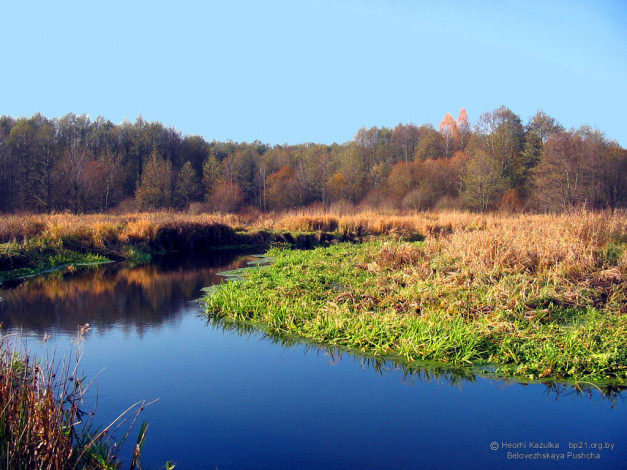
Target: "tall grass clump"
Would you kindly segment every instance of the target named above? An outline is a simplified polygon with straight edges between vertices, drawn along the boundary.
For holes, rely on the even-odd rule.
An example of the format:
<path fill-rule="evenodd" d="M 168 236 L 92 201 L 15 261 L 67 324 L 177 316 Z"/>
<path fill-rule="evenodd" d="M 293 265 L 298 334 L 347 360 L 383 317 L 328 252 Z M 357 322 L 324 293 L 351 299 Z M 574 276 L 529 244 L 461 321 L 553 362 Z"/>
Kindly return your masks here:
<path fill-rule="evenodd" d="M 113 430 L 134 421 L 144 403 L 134 405 L 110 425 L 103 429 L 94 429 L 90 422 L 90 414 L 81 409 L 87 388 L 84 378 L 78 374 L 79 352 L 73 368 L 68 361 L 60 366 L 53 360 L 42 362 L 28 353 L 19 351 L 9 340 L 7 336 L 1 336 L 0 343 L 0 464 L 3 468 L 14 470 L 120 469 L 119 452 L 130 428 L 119 443 L 113 441 Z M 146 429 L 145 423 L 140 430 L 137 446 L 130 469 L 139 468 L 139 459 Z"/>

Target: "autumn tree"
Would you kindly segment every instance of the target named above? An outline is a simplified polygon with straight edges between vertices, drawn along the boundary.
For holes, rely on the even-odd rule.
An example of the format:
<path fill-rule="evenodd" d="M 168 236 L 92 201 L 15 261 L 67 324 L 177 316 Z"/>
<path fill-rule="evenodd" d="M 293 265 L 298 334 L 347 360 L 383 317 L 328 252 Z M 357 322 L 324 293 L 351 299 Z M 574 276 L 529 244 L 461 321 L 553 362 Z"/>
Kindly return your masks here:
<path fill-rule="evenodd" d="M 282 166 L 282 168 L 268 176 L 266 185 L 267 189 L 267 203 L 269 208 L 276 211 L 290 208 L 298 205 L 298 200 L 296 196 L 297 188 L 297 178 L 296 171 L 289 165 Z"/>
<path fill-rule="evenodd" d="M 541 142 L 544 143 L 551 137 L 564 131 L 564 127 L 560 124 L 552 117 L 540 110 L 532 117 L 527 125 L 527 132 L 533 133 L 538 136 Z"/>
<path fill-rule="evenodd" d="M 618 146 L 612 146 L 608 148 L 603 157 L 603 161 L 600 166 L 598 175 L 601 189 L 601 202 L 604 206 L 613 210 L 617 208 L 627 206 L 627 150 L 623 149 Z"/>
<path fill-rule="evenodd" d="M 541 208 L 555 210 L 567 210 L 575 206 L 588 203 L 591 196 L 591 161 L 585 157 L 583 137 L 572 130 L 552 136 L 544 146 L 541 161 L 534 170 L 537 190 L 536 196 L 539 200 Z"/>
<path fill-rule="evenodd" d="M 398 124 L 393 130 L 391 136 L 391 142 L 396 150 L 397 157 L 396 160 L 400 160 L 408 162 L 414 159 L 415 150 L 420 140 L 420 130 L 415 124 Z"/>
<path fill-rule="evenodd" d="M 193 168 L 196 172 L 197 175 L 202 173 L 203 164 L 209 156 L 211 152 L 209 144 L 202 136 L 185 136 L 180 144 L 180 159 L 184 162 L 188 161 L 191 162 Z"/>
<path fill-rule="evenodd" d="M 202 170 L 202 179 L 203 191 L 205 196 L 205 200 L 209 199 L 211 194 L 221 177 L 221 166 L 219 161 L 216 156 L 215 152 L 212 150 L 209 155 L 203 163 Z"/>
<path fill-rule="evenodd" d="M 333 200 L 345 199 L 353 203 L 357 203 L 365 193 L 366 179 L 368 174 L 366 164 L 360 152 L 360 148 L 354 145 L 350 145 L 340 154 L 339 167 L 335 174 L 331 176 L 327 183 L 328 192 Z"/>
<path fill-rule="evenodd" d="M 504 106 L 481 116 L 472 132 L 464 108 L 455 120 L 447 113 L 438 130 L 431 125 L 400 124 L 394 128 L 379 127 L 361 128 L 350 142 L 328 146 L 310 143 L 270 147 L 258 141 L 250 143 L 207 141 L 199 136 L 182 137 L 180 131 L 157 122 L 148 122 L 141 117 L 115 125 L 100 116 L 93 121 L 86 115 L 68 114 L 59 119 L 48 119 L 38 113 L 30 118 L 0 117 L 0 211 L 49 211 L 70 209 L 77 212 L 106 210 L 133 195 L 143 208 L 183 206 L 197 198 L 198 175 L 202 175 L 202 191 L 211 209 L 229 212 L 251 204 L 265 210 L 344 201 L 349 205 L 364 204 L 420 210 L 441 207 L 458 207 L 461 200 L 473 210 L 515 210 L 521 206 L 562 211 L 582 203 L 594 208 L 625 206 L 625 151 L 605 138 L 601 132 L 586 126 L 567 132 L 552 118 L 540 110 L 523 129 L 519 117 Z"/>
<path fill-rule="evenodd" d="M 227 181 L 218 181 L 217 183 L 209 195 L 208 202 L 212 210 L 220 212 L 233 212 L 239 209 L 242 205 L 245 199 L 245 196 L 243 192 L 236 183 Z"/>
<path fill-rule="evenodd" d="M 353 138 L 354 145 L 352 148 L 359 153 L 367 168 L 371 167 L 374 163 L 380 131 L 380 128 L 374 127 L 368 129 L 361 127 Z"/>
<path fill-rule="evenodd" d="M 13 170 L 15 178 L 15 191 L 13 194 L 14 203 L 20 208 L 37 209 L 37 205 L 31 196 L 33 193 L 33 172 L 37 166 L 35 157 L 36 155 L 36 142 L 37 127 L 35 119 L 26 119 L 22 118 L 17 120 L 13 126 L 5 144 L 8 149 L 8 154 L 11 158 L 11 162 L 14 166 Z"/>
<path fill-rule="evenodd" d="M 332 167 L 332 151 L 333 147 L 312 144 L 307 146 L 302 153 L 302 162 L 300 166 L 303 173 L 303 178 L 308 196 L 308 201 L 319 201 L 326 205 L 328 202 L 328 198 L 326 190 L 326 184 L 331 175 Z"/>
<path fill-rule="evenodd" d="M 101 154 L 97 155 L 94 159 L 89 161 L 86 170 L 85 181 L 89 183 L 86 186 L 85 191 L 87 198 L 88 209 L 92 210 L 105 211 L 117 204 L 121 199 L 123 194 L 124 174 L 124 170 L 122 164 L 122 156 L 109 150 L 104 150 Z"/>
<path fill-rule="evenodd" d="M 8 212 L 18 208 L 17 197 L 17 177 L 19 165 L 11 151 L 9 143 L 10 134 L 12 129 L 15 124 L 15 120 L 7 116 L 0 116 L 0 212 Z"/>
<path fill-rule="evenodd" d="M 72 211 L 77 214 L 83 211 L 83 207 L 84 197 L 89 183 L 86 177 L 86 172 L 89 161 L 87 150 L 81 143 L 75 141 L 66 148 L 63 157 L 60 162 L 61 174 L 62 179 L 69 191 L 72 204 Z"/>
<path fill-rule="evenodd" d="M 172 166 L 171 162 L 166 160 L 155 150 L 151 155 L 144 163 L 141 177 L 136 192 L 136 200 L 140 208 L 152 210 L 172 206 Z"/>
<path fill-rule="evenodd" d="M 235 183 L 241 189 L 245 196 L 245 200 L 250 204 L 257 203 L 259 199 L 258 186 L 255 179 L 257 174 L 257 159 L 259 155 L 255 143 L 243 149 L 237 151 L 225 160 L 229 160 L 230 168 L 232 172 L 232 177 L 231 181 Z"/>
<path fill-rule="evenodd" d="M 457 147 L 462 150 L 466 148 L 472 131 L 466 110 L 462 107 L 456 120 L 456 124 L 458 132 L 458 143 Z"/>
<path fill-rule="evenodd" d="M 485 151 L 479 151 L 471 156 L 466 164 L 462 178 L 463 187 L 462 194 L 462 198 L 466 206 L 473 210 L 485 211 L 494 207 L 501 197 L 507 188 L 507 181 L 502 175 L 502 163 L 491 154 Z"/>
<path fill-rule="evenodd" d="M 193 167 L 191 162 L 187 161 L 182 167 L 178 173 L 175 181 L 174 200 L 175 204 L 180 208 L 187 208 L 190 202 L 198 199 L 201 193 L 201 186 L 196 172 Z"/>
<path fill-rule="evenodd" d="M 420 135 L 420 139 L 415 148 L 414 158 L 418 159 L 437 158 L 445 154 L 442 134 L 437 131 L 431 124 L 426 124 L 419 127 Z"/>
<path fill-rule="evenodd" d="M 410 192 L 418 186 L 418 172 L 421 166 L 420 161 L 414 162 L 399 162 L 393 166 L 385 182 L 386 191 L 389 196 L 398 202 L 399 202 Z"/>
<path fill-rule="evenodd" d="M 543 145 L 541 137 L 534 131 L 528 131 L 525 137 L 525 142 L 522 154 L 514 163 L 514 172 L 515 178 L 512 185 L 516 188 L 516 193 L 517 197 L 521 196 L 526 199 L 530 194 L 533 189 L 534 180 L 533 179 L 533 170 L 540 160 L 542 155 Z"/>
<path fill-rule="evenodd" d="M 451 155 L 454 150 L 455 143 L 459 140 L 459 131 L 456 122 L 453 118 L 450 113 L 446 113 L 443 119 L 440 123 L 439 130 L 444 139 L 445 146 L 444 147 L 444 153 L 447 158 Z"/>
<path fill-rule="evenodd" d="M 488 153 L 492 159 L 498 163 L 500 169 L 501 177 L 505 179 L 510 187 L 517 187 L 524 183 L 524 176 L 520 173 L 526 164 L 520 162 L 524 146 L 524 130 L 520 118 L 506 107 L 502 106 L 492 112 L 482 114 L 477 124 L 478 141 L 481 146 L 481 150 Z"/>

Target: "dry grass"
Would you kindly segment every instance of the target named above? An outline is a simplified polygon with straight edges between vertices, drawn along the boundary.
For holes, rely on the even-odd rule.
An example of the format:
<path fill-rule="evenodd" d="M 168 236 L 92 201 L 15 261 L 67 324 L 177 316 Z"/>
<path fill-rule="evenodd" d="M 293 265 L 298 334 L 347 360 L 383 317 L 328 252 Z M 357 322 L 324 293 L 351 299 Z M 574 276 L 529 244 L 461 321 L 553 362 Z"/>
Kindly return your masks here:
<path fill-rule="evenodd" d="M 103 470 L 120 468 L 119 453 L 140 412 L 147 406 L 145 402 L 136 403 L 105 428 L 92 430 L 91 415 L 81 409 L 88 386 L 78 372 L 80 361 L 80 349 L 76 351 L 75 361 L 56 364 L 54 358 L 47 361 L 41 361 L 26 352 L 17 349 L 10 336 L 0 336 L 0 460 L 5 468 L 18 470 L 68 470 L 73 469 Z M 90 327 L 86 324 L 78 328 L 77 345 L 81 342 L 83 336 Z M 140 449 L 145 436 L 147 424 L 143 423 L 139 433 L 138 444 Z M 113 437 L 116 431 L 124 430 L 126 426 L 126 432 L 119 442 L 115 442 Z M 140 457 L 137 449 L 133 456 L 133 462 Z M 129 468 L 137 468 L 138 461 Z"/>
<path fill-rule="evenodd" d="M 589 266 L 602 264 L 602 256 L 612 256 L 601 249 L 613 241 L 623 243 L 627 238 L 627 216 L 626 212 L 600 213 L 581 212 L 559 215 L 534 215 L 478 214 L 466 212 L 389 213 L 367 212 L 343 215 L 317 210 L 302 210 L 281 214 L 214 214 L 144 213 L 120 215 L 49 215 L 4 216 L 0 218 L 0 244 L 25 246 L 29 243 L 46 247 L 64 246 L 71 249 L 94 250 L 118 249 L 122 244 L 171 243 L 168 237 L 180 236 L 187 244 L 205 243 L 208 238 L 226 236 L 220 233 L 209 233 L 207 228 L 222 225 L 235 229 L 287 231 L 292 232 L 338 232 L 351 237 L 378 236 L 424 237 L 438 241 L 437 251 L 445 249 L 471 270 L 492 267 L 497 270 L 541 270 L 558 264 L 570 274 L 587 273 Z"/>
<path fill-rule="evenodd" d="M 30 358 L 18 357 L 14 351 L 3 350 L 0 360 L 0 369 L 2 373 L 0 380 L 0 401 L 2 408 L 0 415 L 0 456 L 3 462 L 10 462 L 10 468 L 65 468 L 66 463 L 74 459 L 73 437 L 71 433 L 72 423 L 78 420 L 78 408 L 72 404 L 68 409 L 58 405 L 58 399 L 72 403 L 81 399 L 77 394 L 78 387 L 75 381 L 65 383 L 60 393 L 55 389 L 59 388 L 52 380 L 54 373 L 30 362 Z"/>

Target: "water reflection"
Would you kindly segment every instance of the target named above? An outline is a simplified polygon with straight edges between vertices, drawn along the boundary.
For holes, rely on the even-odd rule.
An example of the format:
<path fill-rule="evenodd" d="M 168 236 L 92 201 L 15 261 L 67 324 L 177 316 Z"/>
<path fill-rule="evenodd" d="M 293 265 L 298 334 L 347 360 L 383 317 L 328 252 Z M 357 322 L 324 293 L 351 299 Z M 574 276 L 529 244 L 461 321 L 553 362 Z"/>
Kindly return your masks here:
<path fill-rule="evenodd" d="M 301 338 L 265 331 L 261 339 L 289 348 L 301 344 L 305 353 L 323 354 L 329 357 L 329 364 L 335 365 L 347 357 L 361 365 L 362 369 L 370 369 L 381 375 L 402 373 L 402 382 L 407 383 L 430 383 L 447 384 L 461 389 L 463 384 L 476 382 L 479 376 L 498 381 L 503 384 L 525 386 L 533 384 L 541 384 L 545 386 L 545 394 L 556 400 L 567 397 L 578 396 L 593 399 L 597 393 L 605 399 L 609 400 L 613 409 L 619 401 L 624 402 L 627 395 L 627 384 L 621 383 L 613 383 L 599 384 L 584 382 L 575 383 L 545 382 L 523 382 L 495 376 L 484 372 L 478 372 L 470 368 L 454 368 L 446 364 L 423 361 L 406 362 L 392 359 L 366 355 L 353 351 L 348 352 L 336 347 L 325 345 L 310 344 Z M 230 332 L 234 332 L 240 336 L 252 336 L 258 334 L 259 328 L 253 324 L 248 323 L 234 322 L 224 318 L 208 317 L 207 325 Z"/>
<path fill-rule="evenodd" d="M 51 276 L 34 278 L 23 282 L 10 289 L 0 289 L 0 322 L 4 330 L 21 330 L 41 337 L 51 332 L 74 335 L 78 325 L 90 324 L 93 332 L 100 334 L 117 329 L 124 331 L 134 329 L 140 337 L 148 330 L 158 330 L 190 311 L 186 303 L 201 296 L 201 289 L 225 281 L 221 273 L 246 267 L 259 260 L 252 255 L 242 256 L 242 252 L 224 251 L 205 256 L 163 255 L 150 264 L 137 266 L 127 263 L 112 264 L 80 273 L 58 272 Z M 403 383 L 438 382 L 461 388 L 463 384 L 474 383 L 480 376 L 498 380 L 502 384 L 528 385 L 520 382 L 496 378 L 488 373 L 472 368 L 453 368 L 443 363 L 412 362 L 369 356 L 332 347 L 306 343 L 300 338 L 265 331 L 263 339 L 287 348 L 302 346 L 306 352 L 326 355 L 333 366 L 346 358 L 380 375 L 392 374 L 400 376 Z M 627 384 L 568 384 L 544 382 L 546 394 L 557 399 L 578 395 L 591 397 L 597 393 L 612 401 L 614 405 L 625 396 Z M 224 331 L 233 332 L 240 336 L 259 336 L 259 329 L 251 324 L 230 322 L 224 319 L 208 318 L 208 324 Z"/>
<path fill-rule="evenodd" d="M 245 266 L 253 257 L 241 257 L 242 252 L 219 252 L 205 257 L 193 256 L 164 255 L 148 265 L 133 266 L 130 262 L 105 265 L 97 269 L 76 273 L 66 272 L 27 280 L 10 289 L 0 289 L 0 321 L 5 329 L 22 329 L 42 335 L 52 330 L 62 333 L 74 334 L 77 326 L 89 323 L 99 333 L 117 326 L 124 328 L 134 328 L 140 333 L 147 328 L 159 328 L 163 323 L 171 321 L 181 314 L 181 307 L 186 302 L 199 296 L 200 288 L 223 281 L 218 273 L 227 269 L 236 269 Z"/>

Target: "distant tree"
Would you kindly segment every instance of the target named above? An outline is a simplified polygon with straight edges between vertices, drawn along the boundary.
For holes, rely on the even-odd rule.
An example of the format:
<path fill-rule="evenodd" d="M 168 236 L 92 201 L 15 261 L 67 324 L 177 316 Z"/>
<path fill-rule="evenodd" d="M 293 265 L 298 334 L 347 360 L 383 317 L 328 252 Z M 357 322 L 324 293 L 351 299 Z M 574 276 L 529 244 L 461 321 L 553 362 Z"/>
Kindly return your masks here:
<path fill-rule="evenodd" d="M 142 173 L 136 193 L 136 200 L 140 208 L 152 210 L 172 206 L 172 166 L 171 162 L 163 159 L 156 150 L 151 153 L 151 157 L 144 162 Z"/>
<path fill-rule="evenodd" d="M 445 154 L 444 148 L 443 137 L 431 124 L 421 125 L 419 129 L 420 133 L 420 140 L 415 148 L 415 153 L 414 155 L 415 159 L 437 158 Z"/>
<path fill-rule="evenodd" d="M 220 163 L 216 156 L 213 149 L 207 159 L 203 162 L 202 173 L 202 181 L 205 198 L 208 201 L 211 194 L 217 183 L 221 177 L 221 170 Z"/>
<path fill-rule="evenodd" d="M 498 205 L 498 209 L 503 212 L 512 213 L 519 212 L 523 207 L 523 203 L 515 189 L 508 189 L 503 195 Z"/>
<path fill-rule="evenodd" d="M 506 179 L 510 188 L 518 185 L 522 175 L 516 173 L 526 165 L 520 162 L 524 146 L 524 129 L 519 117 L 506 107 L 502 106 L 492 112 L 482 114 L 477 124 L 477 131 L 480 143 L 484 151 L 488 153 L 499 165 L 502 177 Z"/>
<path fill-rule="evenodd" d="M 462 177 L 467 163 L 470 158 L 468 153 L 458 150 L 448 162 L 448 170 L 447 181 L 450 186 L 449 195 L 455 198 L 463 191 L 463 184 Z"/>
<path fill-rule="evenodd" d="M 406 162 L 413 160 L 416 147 L 420 139 L 420 133 L 419 128 L 413 124 L 402 125 L 404 124 L 398 124 L 392 132 L 391 139 L 392 144 L 397 150 L 399 157 L 397 160 L 402 160 Z"/>
<path fill-rule="evenodd" d="M 556 120 L 540 110 L 532 117 L 527 125 L 527 131 L 533 133 L 539 137 L 541 142 L 544 143 L 552 136 L 564 131 L 564 128 Z"/>
<path fill-rule="evenodd" d="M 245 195 L 245 201 L 250 204 L 258 203 L 259 198 L 258 187 L 255 183 L 255 179 L 257 172 L 257 159 L 260 155 L 257 152 L 258 145 L 254 144 L 241 150 L 239 150 L 225 160 L 229 160 L 230 168 L 233 173 L 232 181 L 235 182 Z"/>
<path fill-rule="evenodd" d="M 378 141 L 380 132 L 381 132 L 379 128 L 375 127 L 368 129 L 361 127 L 354 137 L 353 141 L 355 145 L 355 147 L 368 168 L 374 164 Z"/>
<path fill-rule="evenodd" d="M 89 184 L 87 177 L 87 168 L 90 160 L 87 149 L 80 137 L 73 136 L 71 140 L 66 144 L 63 156 L 60 163 L 61 178 L 70 195 L 72 211 L 78 214 L 84 210 L 84 206 L 86 194 L 86 190 Z"/>
<path fill-rule="evenodd" d="M 16 157 L 12 154 L 9 140 L 12 128 L 15 124 L 15 120 L 7 116 L 0 116 L 0 212 L 8 212 L 18 209 L 18 192 L 17 188 L 19 165 Z"/>
<path fill-rule="evenodd" d="M 31 198 L 33 182 L 32 173 L 36 165 L 34 157 L 36 153 L 35 145 L 37 129 L 36 123 L 34 119 L 29 119 L 21 118 L 16 121 L 11 130 L 5 145 L 8 151 L 7 156 L 11 165 L 9 167 L 9 172 L 13 173 L 15 179 L 13 185 L 14 191 L 10 196 L 17 208 L 24 209 L 36 210 L 37 204 Z"/>
<path fill-rule="evenodd" d="M 462 178 L 463 187 L 462 198 L 465 204 L 469 209 L 483 211 L 493 208 L 500 199 L 507 188 L 507 181 L 501 175 L 502 163 L 486 151 L 481 151 L 471 156 L 466 164 Z"/>
<path fill-rule="evenodd" d="M 541 161 L 534 170 L 536 187 L 536 195 L 540 202 L 541 208 L 555 210 L 567 210 L 575 206 L 589 203 L 592 195 L 591 190 L 592 177 L 591 172 L 592 161 L 586 157 L 582 136 L 573 131 L 569 131 L 552 136 L 544 146 Z"/>
<path fill-rule="evenodd" d="M 202 174 L 202 168 L 203 164 L 210 155 L 210 145 L 200 136 L 185 136 L 180 145 L 180 151 L 181 161 L 190 161 L 194 170 L 195 170 L 197 174 Z"/>
<path fill-rule="evenodd" d="M 599 179 L 601 186 L 601 195 L 603 205 L 613 210 L 617 208 L 627 206 L 627 150 L 617 146 L 613 146 L 607 149 L 599 169 Z"/>
<path fill-rule="evenodd" d="M 454 152 L 455 148 L 455 142 L 459 141 L 459 131 L 456 122 L 453 118 L 450 113 L 446 113 L 443 119 L 440 123 L 439 130 L 442 135 L 444 139 L 445 147 L 444 153 L 447 158 Z"/>
<path fill-rule="evenodd" d="M 119 133 L 119 129 L 110 121 L 105 119 L 101 116 L 98 116 L 90 125 L 86 138 L 87 146 L 91 155 L 103 155 L 109 152 L 118 153 Z"/>
<path fill-rule="evenodd" d="M 227 182 L 218 182 L 211 192 L 208 201 L 212 210 L 222 212 L 233 212 L 240 208 L 244 202 L 245 196 L 241 189 L 235 183 Z"/>
<path fill-rule="evenodd" d="M 285 165 L 279 170 L 268 176 L 266 185 L 267 189 L 267 201 L 268 207 L 274 210 L 284 210 L 296 206 L 299 202 L 296 196 L 297 190 L 297 175 L 295 170 L 289 165 Z"/>
<path fill-rule="evenodd" d="M 200 182 L 191 162 L 187 161 L 180 170 L 176 178 L 174 196 L 175 204 L 180 208 L 187 208 L 190 202 L 197 200 L 200 196 L 201 190 Z"/>
<path fill-rule="evenodd" d="M 121 200 L 123 194 L 122 189 L 125 179 L 124 170 L 122 166 L 122 159 L 120 155 L 109 150 L 106 150 L 94 159 L 89 161 L 86 170 L 86 175 L 85 179 L 87 183 L 85 190 L 87 208 L 91 210 L 97 210 L 103 212 L 112 207 Z"/>
<path fill-rule="evenodd" d="M 305 182 L 308 201 L 319 201 L 325 204 L 329 203 L 326 191 L 326 183 L 331 176 L 332 156 L 332 148 L 325 145 L 317 145 L 313 144 L 306 147 L 302 153 L 302 163 L 303 181 Z"/>
<path fill-rule="evenodd" d="M 542 140 L 538 134 L 534 131 L 529 131 L 525 137 L 525 142 L 523 151 L 520 157 L 514 163 L 513 174 L 514 178 L 512 182 L 514 187 L 517 188 L 517 197 L 527 198 L 532 191 L 533 183 L 533 170 L 541 158 L 543 147 Z"/>
<path fill-rule="evenodd" d="M 328 195 L 331 202 L 335 201 L 344 200 L 348 199 L 349 193 L 347 186 L 346 176 L 340 171 L 335 173 L 327 180 L 326 185 L 326 191 Z"/>
<path fill-rule="evenodd" d="M 421 166 L 419 161 L 414 162 L 400 162 L 393 166 L 386 180 L 385 184 L 387 193 L 393 198 L 398 201 L 402 200 L 406 195 L 418 186 L 418 173 Z"/>
<path fill-rule="evenodd" d="M 366 192 L 365 190 L 367 181 L 368 172 L 368 168 L 360 152 L 360 148 L 354 145 L 349 145 L 339 156 L 339 171 L 335 174 L 341 174 L 343 179 L 343 187 L 339 188 L 340 179 L 336 178 L 333 190 L 329 193 L 334 195 L 334 199 L 346 199 L 356 204 Z"/>
<path fill-rule="evenodd" d="M 458 148 L 462 150 L 466 148 L 472 131 L 466 110 L 462 107 L 456 120 L 456 124 L 458 131 L 459 140 L 458 144 Z"/>
<path fill-rule="evenodd" d="M 263 210 L 322 204 L 354 208 L 356 204 L 369 204 L 379 207 L 402 207 L 419 210 L 441 207 L 461 208 L 461 203 L 474 210 L 517 210 L 520 206 L 563 211 L 575 205 L 613 209 L 627 206 L 626 151 L 607 139 L 600 131 L 586 126 L 566 132 L 560 124 L 540 110 L 524 128 L 519 117 L 507 108 L 502 107 L 481 115 L 472 132 L 466 111 L 461 109 L 456 120 L 447 113 L 437 131 L 432 125 L 399 124 L 394 128 L 379 127 L 361 128 L 350 142 L 328 146 L 310 143 L 269 147 L 264 143 L 208 142 L 199 136 L 182 137 L 179 130 L 139 118 L 134 122 L 124 121 L 117 126 L 99 116 L 93 121 L 86 115 L 70 114 L 50 120 L 39 114 L 26 118 L 0 117 L 0 211 L 48 211 L 71 209 L 76 212 L 105 211 L 126 198 L 135 196 L 141 208 L 182 207 L 203 196 L 214 210 L 231 211 L 252 204 Z"/>

